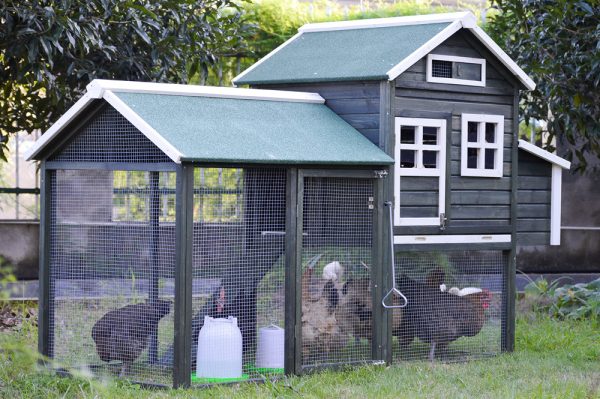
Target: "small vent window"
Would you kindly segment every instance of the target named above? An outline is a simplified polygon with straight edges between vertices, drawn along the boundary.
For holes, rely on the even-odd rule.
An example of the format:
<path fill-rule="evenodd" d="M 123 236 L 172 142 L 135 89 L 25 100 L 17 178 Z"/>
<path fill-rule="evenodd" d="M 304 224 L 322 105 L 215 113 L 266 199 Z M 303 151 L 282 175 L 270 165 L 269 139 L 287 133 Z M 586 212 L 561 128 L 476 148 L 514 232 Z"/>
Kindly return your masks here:
<path fill-rule="evenodd" d="M 485 86 L 485 59 L 481 59 L 464 57 L 430 54 L 427 58 L 427 81 L 436 83 L 455 84 L 478 86 Z"/>
<path fill-rule="evenodd" d="M 443 78 L 452 78 L 452 62 L 448 61 L 436 60 L 432 60 L 432 77 Z"/>

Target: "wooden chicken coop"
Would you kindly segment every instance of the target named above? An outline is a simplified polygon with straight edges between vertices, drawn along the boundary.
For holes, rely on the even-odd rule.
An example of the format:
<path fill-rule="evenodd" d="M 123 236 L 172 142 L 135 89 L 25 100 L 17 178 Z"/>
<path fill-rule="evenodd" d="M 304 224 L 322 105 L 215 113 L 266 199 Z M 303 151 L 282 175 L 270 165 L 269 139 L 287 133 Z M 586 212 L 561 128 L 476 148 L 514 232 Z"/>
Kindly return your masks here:
<path fill-rule="evenodd" d="M 306 25 L 298 35 L 235 79 L 254 88 L 226 88 L 98 80 L 91 82 L 84 96 L 43 135 L 27 156 L 40 162 L 42 181 L 39 350 L 63 370 L 83 369 L 100 376 L 118 376 L 147 385 L 196 386 L 225 382 L 258 380 L 334 366 L 411 360 L 460 361 L 513 350 L 515 249 L 517 241 L 537 246 L 560 242 L 560 172 L 569 162 L 518 139 L 518 90 L 534 88 L 532 81 L 476 25 L 470 13 Z"/>

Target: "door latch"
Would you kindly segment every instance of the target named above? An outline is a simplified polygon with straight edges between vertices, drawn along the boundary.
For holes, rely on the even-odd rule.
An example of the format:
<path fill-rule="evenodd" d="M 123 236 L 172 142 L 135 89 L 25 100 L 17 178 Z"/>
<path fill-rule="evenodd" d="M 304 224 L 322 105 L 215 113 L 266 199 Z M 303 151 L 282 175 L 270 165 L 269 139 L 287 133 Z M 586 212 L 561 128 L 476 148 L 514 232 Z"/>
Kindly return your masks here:
<path fill-rule="evenodd" d="M 440 213 L 439 218 L 440 216 L 440 230 L 444 231 L 446 229 L 447 221 L 448 220 L 445 214 L 446 213 Z"/>

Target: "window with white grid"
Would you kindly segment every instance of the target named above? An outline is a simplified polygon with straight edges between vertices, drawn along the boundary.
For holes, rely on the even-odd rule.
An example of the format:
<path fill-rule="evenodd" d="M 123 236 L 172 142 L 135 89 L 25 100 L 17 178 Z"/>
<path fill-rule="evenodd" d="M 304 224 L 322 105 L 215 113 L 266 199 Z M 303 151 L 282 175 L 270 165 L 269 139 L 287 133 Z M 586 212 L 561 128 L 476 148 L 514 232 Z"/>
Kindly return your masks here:
<path fill-rule="evenodd" d="M 503 151 L 504 117 L 501 115 L 469 114 L 462 114 L 462 119 L 461 134 L 462 138 L 461 157 L 461 176 L 487 177 L 502 177 L 503 173 Z"/>
<path fill-rule="evenodd" d="M 446 161 L 446 120 L 442 119 L 410 118 L 399 118 L 396 121 L 395 178 L 395 225 L 439 225 L 441 214 L 445 213 L 445 183 Z M 403 203 L 400 187 L 403 183 L 403 177 L 418 177 L 437 178 L 437 187 L 431 189 L 437 196 L 437 208 L 433 210 L 434 214 L 428 215 L 411 212 Z"/>

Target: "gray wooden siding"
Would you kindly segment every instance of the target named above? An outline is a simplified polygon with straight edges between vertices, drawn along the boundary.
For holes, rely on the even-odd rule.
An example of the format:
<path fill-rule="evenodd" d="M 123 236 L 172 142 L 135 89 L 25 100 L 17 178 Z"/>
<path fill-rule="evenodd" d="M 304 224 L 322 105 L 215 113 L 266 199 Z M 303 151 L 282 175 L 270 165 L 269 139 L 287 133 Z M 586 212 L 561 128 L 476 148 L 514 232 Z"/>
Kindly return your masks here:
<path fill-rule="evenodd" d="M 288 90 L 319 93 L 326 101 L 326 105 L 339 115 L 347 122 L 375 144 L 379 146 L 379 107 L 380 89 L 378 80 L 373 82 L 348 82 L 326 83 L 302 84 L 262 85 L 255 87 L 259 88 L 279 90 Z"/>
<path fill-rule="evenodd" d="M 519 84 L 504 69 L 487 50 L 480 45 L 466 32 L 459 31 L 445 42 L 432 51 L 431 53 L 480 58 L 486 58 L 486 86 L 482 87 L 444 84 L 426 82 L 426 57 L 420 60 L 397 78 L 395 84 L 394 117 L 402 116 L 436 118 L 435 113 L 451 114 L 450 145 L 447 165 L 449 174 L 447 215 L 449 222 L 446 234 L 453 234 L 453 228 L 476 227 L 482 233 L 486 233 L 486 227 L 497 228 L 505 227 L 510 233 L 511 155 L 511 148 L 513 144 L 513 116 L 514 88 Z M 503 178 L 460 177 L 461 115 L 462 113 L 474 113 L 504 115 L 504 125 Z M 423 179 L 417 184 L 412 184 L 412 190 L 424 193 L 430 192 L 438 187 Z M 422 203 L 423 208 L 428 208 L 430 204 Z M 403 234 L 400 228 L 397 233 Z"/>
<path fill-rule="evenodd" d="M 536 245 L 548 245 L 550 238 L 550 213 L 551 191 L 551 164 L 520 149 L 518 162 L 519 180 L 517 196 L 518 201 L 517 212 L 517 242 L 519 246 Z"/>

